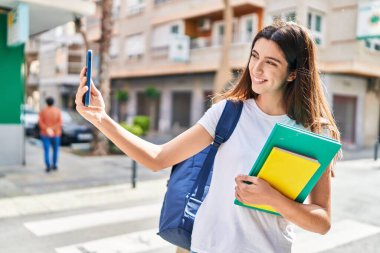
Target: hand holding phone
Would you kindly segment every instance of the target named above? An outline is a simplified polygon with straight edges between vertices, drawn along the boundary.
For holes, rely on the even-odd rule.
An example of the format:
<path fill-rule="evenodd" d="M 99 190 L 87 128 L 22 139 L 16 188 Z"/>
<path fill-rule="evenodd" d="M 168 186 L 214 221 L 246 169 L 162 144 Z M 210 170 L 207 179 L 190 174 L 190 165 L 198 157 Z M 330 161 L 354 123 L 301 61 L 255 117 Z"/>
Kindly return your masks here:
<path fill-rule="evenodd" d="M 85 106 L 89 106 L 91 102 L 91 95 L 90 97 L 91 91 L 91 84 L 92 66 L 92 50 L 88 50 L 86 60 L 86 76 L 87 78 L 86 85 L 88 88 L 87 92 L 84 94 L 83 99 L 83 103 Z"/>

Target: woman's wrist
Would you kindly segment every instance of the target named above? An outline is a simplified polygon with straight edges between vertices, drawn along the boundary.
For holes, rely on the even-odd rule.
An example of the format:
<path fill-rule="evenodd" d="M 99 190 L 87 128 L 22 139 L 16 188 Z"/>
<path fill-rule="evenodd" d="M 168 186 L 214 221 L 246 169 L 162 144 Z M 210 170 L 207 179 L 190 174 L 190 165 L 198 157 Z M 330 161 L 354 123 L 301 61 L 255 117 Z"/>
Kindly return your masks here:
<path fill-rule="evenodd" d="M 105 111 L 97 115 L 93 121 L 91 123 L 96 127 L 99 129 L 108 121 L 112 120 L 111 119 L 108 114 Z"/>
<path fill-rule="evenodd" d="M 271 197 L 269 205 L 273 207 L 276 210 L 283 205 L 285 200 L 286 200 L 286 197 L 279 192 L 280 191 L 275 190 L 275 191 L 272 198 Z"/>

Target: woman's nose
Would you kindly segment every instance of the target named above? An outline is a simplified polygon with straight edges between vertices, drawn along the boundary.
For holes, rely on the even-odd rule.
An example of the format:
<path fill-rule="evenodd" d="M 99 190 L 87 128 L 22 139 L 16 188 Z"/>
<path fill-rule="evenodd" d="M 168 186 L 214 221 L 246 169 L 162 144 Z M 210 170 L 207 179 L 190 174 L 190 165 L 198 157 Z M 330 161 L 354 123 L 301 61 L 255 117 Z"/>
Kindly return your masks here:
<path fill-rule="evenodd" d="M 253 73 L 257 73 L 262 74 L 263 72 L 263 62 L 261 61 L 256 61 L 253 66 L 252 71 L 253 69 Z"/>

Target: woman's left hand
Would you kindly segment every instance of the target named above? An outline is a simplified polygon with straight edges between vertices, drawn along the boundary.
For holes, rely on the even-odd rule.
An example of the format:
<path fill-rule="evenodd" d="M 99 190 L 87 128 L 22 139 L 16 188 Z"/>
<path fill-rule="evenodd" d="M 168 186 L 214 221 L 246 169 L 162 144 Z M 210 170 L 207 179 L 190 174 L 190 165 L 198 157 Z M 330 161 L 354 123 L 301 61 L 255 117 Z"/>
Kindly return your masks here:
<path fill-rule="evenodd" d="M 235 197 L 241 202 L 246 204 L 261 205 L 272 205 L 273 201 L 275 201 L 276 197 L 282 195 L 268 183 L 264 180 L 257 177 L 250 176 L 246 175 L 238 175 L 235 179 L 236 184 L 235 191 Z"/>

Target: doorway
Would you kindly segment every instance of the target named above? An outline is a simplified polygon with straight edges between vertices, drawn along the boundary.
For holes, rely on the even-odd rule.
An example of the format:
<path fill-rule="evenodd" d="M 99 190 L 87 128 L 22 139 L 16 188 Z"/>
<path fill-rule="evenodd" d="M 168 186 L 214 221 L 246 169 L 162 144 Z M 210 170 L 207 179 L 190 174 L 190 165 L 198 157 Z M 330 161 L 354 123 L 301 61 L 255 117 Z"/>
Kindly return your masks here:
<path fill-rule="evenodd" d="M 355 144 L 356 138 L 356 123 L 355 125 L 356 119 L 357 97 L 353 96 L 349 96 L 333 95 L 333 106 L 334 114 L 336 121 L 338 127 L 341 133 L 341 139 L 343 143 L 350 144 Z"/>

